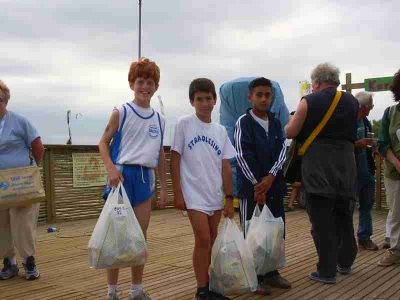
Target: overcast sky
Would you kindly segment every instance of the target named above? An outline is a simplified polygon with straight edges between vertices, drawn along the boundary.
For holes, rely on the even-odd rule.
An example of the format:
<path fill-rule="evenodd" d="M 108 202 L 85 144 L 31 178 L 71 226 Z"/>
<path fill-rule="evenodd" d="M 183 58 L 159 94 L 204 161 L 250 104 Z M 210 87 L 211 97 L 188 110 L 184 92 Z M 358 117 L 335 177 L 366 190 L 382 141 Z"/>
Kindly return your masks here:
<path fill-rule="evenodd" d="M 265 76 L 280 83 L 289 110 L 294 110 L 299 100 L 298 81 L 309 79 L 311 70 L 319 63 L 329 61 L 341 69 L 341 82 L 345 82 L 345 73 L 352 73 L 353 82 L 363 82 L 364 78 L 392 76 L 400 67 L 399 54 L 400 45 L 398 17 L 400 13 L 400 1 L 313 0 L 309 1 L 221 0 L 143 0 L 142 21 L 142 55 L 156 61 L 161 70 L 160 88 L 155 95 L 162 95 L 169 131 L 179 117 L 192 112 L 187 94 L 190 81 L 198 77 L 207 77 L 213 80 L 218 88 L 222 83 L 242 76 Z M 128 86 L 127 75 L 130 62 L 138 56 L 138 1 L 82 0 L 78 1 L 56 0 L 0 0 L 1 7 L 0 14 L 0 78 L 8 84 L 12 95 L 7 109 L 25 115 L 38 129 L 45 143 L 65 143 L 68 138 L 66 111 L 71 110 L 74 117 L 78 112 L 83 115 L 72 120 L 72 136 L 74 144 L 97 144 L 114 106 L 130 101 L 133 95 Z M 371 119 L 380 119 L 385 108 L 393 102 L 389 91 L 375 94 L 375 108 L 370 114 Z M 159 108 L 157 98 L 153 97 L 152 106 Z M 218 107 L 215 107 L 214 119 L 218 121 Z M 166 140 L 168 144 L 170 134 L 166 132 Z"/>

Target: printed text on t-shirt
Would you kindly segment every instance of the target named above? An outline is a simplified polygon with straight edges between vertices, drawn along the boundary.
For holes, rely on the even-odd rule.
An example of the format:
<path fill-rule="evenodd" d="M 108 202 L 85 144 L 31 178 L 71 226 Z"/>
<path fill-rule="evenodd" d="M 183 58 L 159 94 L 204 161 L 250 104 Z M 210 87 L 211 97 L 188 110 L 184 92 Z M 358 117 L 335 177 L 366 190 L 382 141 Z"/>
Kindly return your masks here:
<path fill-rule="evenodd" d="M 193 150 L 192 149 L 197 143 L 202 142 L 209 144 L 215 151 L 218 154 L 216 155 L 221 155 L 222 152 L 219 146 L 211 139 L 210 138 L 203 135 L 202 136 L 198 135 L 198 136 L 193 138 L 189 144 L 188 143 L 189 150 Z"/>

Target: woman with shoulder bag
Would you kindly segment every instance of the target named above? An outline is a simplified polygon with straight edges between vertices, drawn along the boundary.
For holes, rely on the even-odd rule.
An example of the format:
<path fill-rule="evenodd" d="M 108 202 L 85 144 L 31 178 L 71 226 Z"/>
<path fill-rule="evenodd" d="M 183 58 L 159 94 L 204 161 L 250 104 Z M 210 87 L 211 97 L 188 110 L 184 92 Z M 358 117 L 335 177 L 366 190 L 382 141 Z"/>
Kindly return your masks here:
<path fill-rule="evenodd" d="M 306 205 L 312 227 L 311 232 L 319 258 L 316 271 L 309 275 L 310 279 L 329 284 L 336 283 L 336 273 L 349 274 L 357 253 L 357 245 L 355 240 L 352 215 L 350 208 L 350 201 L 356 198 L 356 183 L 357 173 L 354 154 L 354 144 L 356 137 L 356 122 L 359 105 L 357 100 L 349 93 L 336 91 L 339 84 L 339 69 L 327 63 L 318 65 L 312 72 L 311 76 L 313 93 L 305 96 L 299 104 L 296 112 L 285 128 L 287 138 L 295 138 L 302 146 L 298 152 L 302 157 L 301 166 L 302 182 L 306 195 Z"/>

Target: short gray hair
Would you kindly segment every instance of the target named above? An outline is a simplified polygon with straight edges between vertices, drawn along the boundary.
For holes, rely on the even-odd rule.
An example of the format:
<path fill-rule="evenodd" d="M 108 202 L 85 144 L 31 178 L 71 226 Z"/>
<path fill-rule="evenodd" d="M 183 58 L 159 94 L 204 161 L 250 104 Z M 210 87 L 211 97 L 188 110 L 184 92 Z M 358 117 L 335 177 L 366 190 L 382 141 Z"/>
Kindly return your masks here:
<path fill-rule="evenodd" d="M 358 101 L 360 106 L 366 106 L 372 103 L 373 99 L 373 93 L 368 92 L 364 91 L 363 91 L 356 93 L 355 97 Z"/>
<path fill-rule="evenodd" d="M 311 74 L 311 79 L 312 81 L 316 81 L 322 83 L 326 83 L 338 86 L 340 85 L 340 78 L 339 80 L 340 71 L 338 68 L 329 63 L 321 63 L 323 64 L 319 64 L 316 68 L 315 67 Z"/>
<path fill-rule="evenodd" d="M 10 91 L 7 85 L 1 80 L 0 81 L 0 91 L 2 91 L 5 97 L 5 102 L 7 103 L 10 98 Z"/>

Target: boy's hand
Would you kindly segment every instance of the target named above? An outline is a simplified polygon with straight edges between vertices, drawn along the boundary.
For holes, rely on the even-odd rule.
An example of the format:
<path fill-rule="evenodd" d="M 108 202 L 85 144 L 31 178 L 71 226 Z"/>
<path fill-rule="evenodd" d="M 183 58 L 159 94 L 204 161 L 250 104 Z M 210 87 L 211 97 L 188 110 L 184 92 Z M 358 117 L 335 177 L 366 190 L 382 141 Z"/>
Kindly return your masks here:
<path fill-rule="evenodd" d="M 225 218 L 230 218 L 230 219 L 234 217 L 234 213 L 233 200 L 231 199 L 226 199 L 226 203 L 224 209 L 223 214 Z"/>
<path fill-rule="evenodd" d="M 266 195 L 263 193 L 259 192 L 255 192 L 254 195 L 254 201 L 258 203 L 256 204 L 263 205 L 265 204 Z"/>
<path fill-rule="evenodd" d="M 254 186 L 254 191 L 257 193 L 263 193 L 263 194 L 267 193 L 270 188 L 272 185 L 276 177 L 271 174 L 268 174 L 268 175 L 262 178 L 261 182 L 260 182 Z"/>
<path fill-rule="evenodd" d="M 165 208 L 168 202 L 168 194 L 166 190 L 167 189 L 161 189 L 160 194 L 160 196 L 157 202 L 157 207 L 160 208 Z"/>
<path fill-rule="evenodd" d="M 179 210 L 182 210 L 186 211 L 187 210 L 183 196 L 182 192 L 180 191 L 181 192 L 174 193 L 174 207 Z"/>
<path fill-rule="evenodd" d="M 113 187 L 118 185 L 120 182 L 123 183 L 124 179 L 121 173 L 120 173 L 115 167 L 107 171 L 108 181 L 108 185 Z"/>

